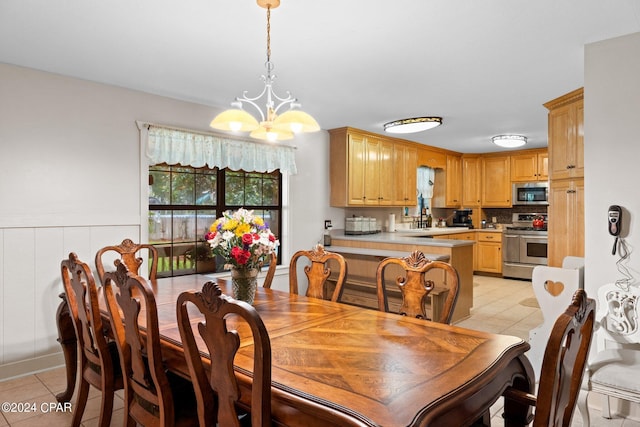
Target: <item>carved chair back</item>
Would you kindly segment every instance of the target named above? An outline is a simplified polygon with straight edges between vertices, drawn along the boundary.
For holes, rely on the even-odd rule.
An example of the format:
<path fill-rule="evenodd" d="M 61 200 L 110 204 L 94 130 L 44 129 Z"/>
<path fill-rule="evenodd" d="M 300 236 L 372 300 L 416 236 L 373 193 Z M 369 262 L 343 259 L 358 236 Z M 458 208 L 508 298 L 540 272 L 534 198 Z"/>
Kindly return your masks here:
<path fill-rule="evenodd" d="M 237 405 L 241 396 L 234 369 L 234 359 L 240 344 L 240 339 L 246 337 L 253 340 L 253 379 L 251 387 L 251 427 L 262 427 L 271 426 L 271 349 L 270 340 L 264 324 L 254 307 L 242 301 L 235 300 L 223 294 L 215 282 L 206 282 L 200 292 L 182 292 L 177 301 L 177 311 L 178 325 L 196 395 L 200 426 L 239 426 Z M 189 305 L 195 306 L 204 316 L 204 322 L 198 323 L 197 329 L 208 350 L 212 367 L 207 374 L 194 335 L 189 314 Z"/>
<path fill-rule="evenodd" d="M 534 427 L 562 426 L 566 427 L 570 426 L 586 364 L 594 329 L 595 313 L 595 300 L 588 298 L 584 289 L 578 289 L 573 295 L 571 303 L 562 315 L 558 317 L 552 329 L 543 360 L 537 397 L 512 388 L 506 389 L 505 394 L 518 402 L 536 407 L 533 423 Z"/>
<path fill-rule="evenodd" d="M 308 287 L 305 296 L 322 299 L 329 299 L 325 290 L 327 282 L 331 273 L 331 268 L 327 265 L 331 259 L 336 262 L 338 266 L 338 274 L 335 287 L 330 299 L 332 301 L 339 301 L 342 293 L 343 286 L 347 276 L 347 265 L 344 258 L 341 254 L 326 251 L 322 245 L 318 244 L 311 251 L 302 250 L 295 253 L 291 259 L 289 269 L 290 291 L 292 293 L 299 294 L 298 287 L 297 264 L 302 257 L 306 258 L 310 261 L 310 265 L 306 265 L 303 269 L 308 280 Z"/>
<path fill-rule="evenodd" d="M 277 253 L 274 251 L 272 251 L 270 257 L 268 269 L 263 283 L 263 287 L 266 288 L 270 288 L 274 278 L 277 264 Z"/>
<path fill-rule="evenodd" d="M 157 276 L 158 262 L 158 251 L 153 245 L 147 244 L 141 244 L 135 243 L 130 239 L 125 239 L 118 245 L 102 247 L 96 254 L 95 259 L 96 267 L 100 281 L 104 284 L 103 277 L 105 273 L 103 258 L 108 252 L 116 252 L 129 271 L 136 274 L 140 274 L 139 269 L 143 262 L 143 258 L 139 254 L 140 250 L 148 249 L 150 266 L 149 269 L 149 280 L 155 281 Z"/>
<path fill-rule="evenodd" d="M 583 425 L 588 427 L 590 422 L 587 404 L 587 395 L 590 390 L 602 395 L 602 416 L 611 419 L 610 396 L 633 402 L 640 403 L 640 384 L 637 379 L 640 372 L 640 289 L 637 285 L 608 283 L 598 288 L 597 334 L 596 351 L 590 361 L 586 370 L 586 379 L 583 383 L 584 391 L 580 397 L 578 404 L 583 420 Z"/>
<path fill-rule="evenodd" d="M 124 410 L 128 425 L 160 426 L 173 425 L 178 420 L 189 419 L 188 410 L 185 409 L 188 394 L 193 400 L 193 389 L 189 383 L 167 373 L 163 363 L 160 342 L 156 302 L 152 290 L 145 279 L 130 272 L 124 262 L 115 259 L 116 270 L 104 273 L 104 294 L 108 309 L 112 327 L 120 356 L 125 386 L 125 405 Z M 190 414 L 194 426 L 197 422 L 195 414 Z M 195 412 L 195 404 L 191 408 Z"/>
<path fill-rule="evenodd" d="M 389 265 L 399 265 L 404 272 L 404 276 L 398 276 L 395 282 L 401 292 L 402 300 L 399 314 L 435 321 L 441 323 L 450 323 L 459 293 L 459 277 L 457 271 L 451 264 L 441 261 L 432 261 L 426 258 L 421 251 L 414 251 L 408 257 L 400 258 L 386 258 L 379 263 L 376 273 L 376 278 L 378 305 L 379 311 L 389 312 L 389 307 L 385 279 L 385 271 Z M 448 291 L 440 316 L 436 319 L 429 319 L 426 312 L 425 305 L 429 295 L 437 286 L 447 287 Z M 433 280 L 427 278 L 427 272 L 434 270 L 442 273 L 434 275 L 443 278 L 441 283 L 437 283 Z"/>
<path fill-rule="evenodd" d="M 72 426 L 79 426 L 86 405 L 90 384 L 102 391 L 102 398 L 100 414 L 100 425 L 109 425 L 112 414 L 114 391 L 123 388 L 120 364 L 116 348 L 113 342 L 108 342 L 100 313 L 97 288 L 94 278 L 88 265 L 78 259 L 76 253 L 70 253 L 69 258 L 61 262 L 61 273 L 67 302 L 75 330 L 80 352 L 79 368 L 81 373 L 77 399 L 72 422 Z"/>

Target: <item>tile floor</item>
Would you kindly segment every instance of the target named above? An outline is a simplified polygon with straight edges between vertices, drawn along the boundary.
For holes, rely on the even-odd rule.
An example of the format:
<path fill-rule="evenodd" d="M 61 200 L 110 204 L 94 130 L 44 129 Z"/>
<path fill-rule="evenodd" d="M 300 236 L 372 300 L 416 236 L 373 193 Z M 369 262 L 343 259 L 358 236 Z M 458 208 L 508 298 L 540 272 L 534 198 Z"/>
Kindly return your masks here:
<path fill-rule="evenodd" d="M 458 325 L 492 332 L 518 336 L 528 340 L 529 330 L 543 322 L 540 309 L 520 304 L 525 300 L 534 298 L 530 282 L 517 280 L 508 280 L 484 276 L 474 276 L 474 307 L 471 318 L 461 321 Z M 30 402 L 35 403 L 37 411 L 28 413 L 0 412 L 0 427 L 39 427 L 43 425 L 53 427 L 70 425 L 72 417 L 70 412 L 41 411 L 42 404 L 56 403 L 55 394 L 65 389 L 65 375 L 63 367 L 11 380 L 0 382 L 0 402 Z M 88 404 L 83 417 L 82 427 L 96 426 L 98 422 L 100 399 L 99 392 L 91 388 Z M 601 417 L 599 411 L 591 410 L 591 423 L 592 427 L 640 427 L 640 422 L 621 418 L 608 420 Z M 122 426 L 123 408 L 121 390 L 114 402 L 114 411 L 111 426 Z M 502 404 L 500 399 L 491 410 L 493 426 L 503 426 L 501 415 L 502 411 Z M 577 427 L 582 425 L 580 417 L 576 416 L 572 425 Z"/>

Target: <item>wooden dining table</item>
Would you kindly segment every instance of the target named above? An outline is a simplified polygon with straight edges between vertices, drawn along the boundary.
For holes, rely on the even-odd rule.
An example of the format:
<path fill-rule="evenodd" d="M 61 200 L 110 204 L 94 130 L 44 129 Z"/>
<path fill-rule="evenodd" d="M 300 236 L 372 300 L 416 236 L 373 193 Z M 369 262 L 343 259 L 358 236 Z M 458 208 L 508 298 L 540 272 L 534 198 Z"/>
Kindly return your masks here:
<path fill-rule="evenodd" d="M 488 413 L 490 406 L 498 400 L 509 386 L 530 392 L 534 391 L 534 374 L 526 355 L 529 344 L 517 337 L 489 333 L 426 321 L 354 306 L 317 299 L 259 287 L 254 304 L 269 333 L 272 351 L 272 412 L 276 425 L 297 426 L 467 426 Z M 176 319 L 176 298 L 182 291 L 200 290 L 209 277 L 202 274 L 159 279 L 152 285 L 156 298 L 163 355 L 168 369 L 189 379 Z M 253 350 L 251 339 L 243 339 L 235 364 L 244 403 L 249 404 Z M 531 408 L 505 399 L 505 426 L 524 426 L 531 415 Z M 65 311 L 62 306 L 58 313 L 60 339 L 67 354 L 73 333 L 65 326 Z M 73 356 L 67 357 L 68 384 L 66 392 L 58 396 L 59 400 L 70 399 L 75 381 Z M 217 280 L 224 293 L 230 293 L 231 283 L 225 280 Z M 242 330 L 244 326 L 231 319 L 230 326 Z M 200 342 L 204 361 L 208 360 L 205 346 Z M 195 313 L 192 322 L 200 321 Z"/>

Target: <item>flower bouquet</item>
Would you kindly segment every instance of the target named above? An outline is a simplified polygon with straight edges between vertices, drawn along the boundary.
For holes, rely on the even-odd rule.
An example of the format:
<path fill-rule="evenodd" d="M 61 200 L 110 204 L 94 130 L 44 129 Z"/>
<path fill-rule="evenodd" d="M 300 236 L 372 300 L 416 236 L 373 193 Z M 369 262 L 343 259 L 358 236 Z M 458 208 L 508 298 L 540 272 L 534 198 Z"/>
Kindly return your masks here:
<path fill-rule="evenodd" d="M 225 260 L 225 268 L 231 268 L 234 298 L 252 302 L 256 287 L 258 270 L 278 245 L 278 241 L 261 217 L 254 215 L 252 211 L 241 208 L 234 212 L 227 211 L 211 225 L 210 230 L 205 236 L 214 254 L 219 255 Z"/>

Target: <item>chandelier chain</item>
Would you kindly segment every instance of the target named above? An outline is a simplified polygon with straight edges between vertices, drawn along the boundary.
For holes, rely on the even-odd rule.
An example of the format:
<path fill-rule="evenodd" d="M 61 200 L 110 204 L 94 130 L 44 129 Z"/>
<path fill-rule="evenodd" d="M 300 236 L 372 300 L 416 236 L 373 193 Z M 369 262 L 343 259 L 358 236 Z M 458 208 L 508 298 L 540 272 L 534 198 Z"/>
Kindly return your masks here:
<path fill-rule="evenodd" d="M 271 7 L 269 4 L 267 7 L 267 62 L 270 63 L 271 52 L 270 41 L 270 32 L 271 24 L 270 26 Z"/>

